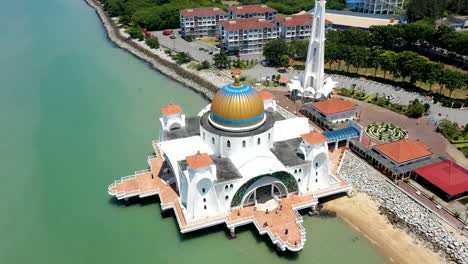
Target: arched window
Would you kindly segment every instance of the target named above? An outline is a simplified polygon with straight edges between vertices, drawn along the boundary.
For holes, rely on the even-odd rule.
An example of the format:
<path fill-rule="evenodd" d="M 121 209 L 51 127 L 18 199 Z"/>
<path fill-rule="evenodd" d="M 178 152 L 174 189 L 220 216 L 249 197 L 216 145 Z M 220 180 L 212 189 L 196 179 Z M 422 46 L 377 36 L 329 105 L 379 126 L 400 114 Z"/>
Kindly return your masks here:
<path fill-rule="evenodd" d="M 317 184 L 318 180 L 318 179 L 316 179 L 315 181 Z"/>
<path fill-rule="evenodd" d="M 299 184 L 301 181 L 300 177 L 298 180 Z"/>
<path fill-rule="evenodd" d="M 205 140 L 205 132 L 203 132 L 203 140 Z"/>
<path fill-rule="evenodd" d="M 300 169 L 299 167 L 299 173 L 303 172 L 302 171 L 301 167 Z"/>
<path fill-rule="evenodd" d="M 229 187 L 228 185 L 225 185 L 225 191 L 227 191 Z"/>
<path fill-rule="evenodd" d="M 230 148 L 231 147 L 231 143 L 230 140 L 227 140 L 227 147 Z"/>
<path fill-rule="evenodd" d="M 205 193 L 205 188 L 202 188 L 202 193 Z"/>
<path fill-rule="evenodd" d="M 315 165 L 317 168 L 319 166 L 318 162 L 316 162 Z"/>
<path fill-rule="evenodd" d="M 297 174 L 297 169 L 295 169 L 294 172 L 294 174 Z"/>
<path fill-rule="evenodd" d="M 233 189 L 234 186 L 232 185 L 234 184 L 230 184 L 230 189 Z"/>
<path fill-rule="evenodd" d="M 269 132 L 268 134 L 268 140 L 272 139 L 271 138 L 271 136 Z"/>
<path fill-rule="evenodd" d="M 257 140 L 257 145 L 260 145 L 261 141 L 261 139 L 259 137 Z"/>
<path fill-rule="evenodd" d="M 318 172 L 316 172 L 316 176 L 318 176 Z"/>
<path fill-rule="evenodd" d="M 205 211 L 207 208 L 207 206 L 205 204 L 204 207 Z"/>
<path fill-rule="evenodd" d="M 242 147 L 245 148 L 246 146 L 246 141 L 244 141 L 246 140 L 242 141 Z"/>
<path fill-rule="evenodd" d="M 203 202 L 206 202 L 206 198 L 203 198 Z"/>
<path fill-rule="evenodd" d="M 227 194 L 225 197 L 225 200 L 228 200 L 229 198 L 229 196 Z"/>
<path fill-rule="evenodd" d="M 215 144 L 215 140 L 213 136 L 212 139 L 212 144 Z"/>

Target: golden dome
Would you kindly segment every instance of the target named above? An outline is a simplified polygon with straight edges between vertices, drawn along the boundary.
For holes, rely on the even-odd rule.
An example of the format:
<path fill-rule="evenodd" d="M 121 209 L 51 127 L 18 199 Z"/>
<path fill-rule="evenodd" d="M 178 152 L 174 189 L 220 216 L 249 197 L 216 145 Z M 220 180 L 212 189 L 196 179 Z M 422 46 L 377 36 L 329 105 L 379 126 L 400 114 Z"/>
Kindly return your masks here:
<path fill-rule="evenodd" d="M 210 121 L 216 126 L 228 129 L 237 130 L 244 130 L 255 127 L 264 122 L 265 118 L 263 101 L 256 91 L 248 85 L 240 83 L 239 77 L 237 75 L 234 83 L 223 87 L 217 92 L 212 101 L 211 108 Z"/>

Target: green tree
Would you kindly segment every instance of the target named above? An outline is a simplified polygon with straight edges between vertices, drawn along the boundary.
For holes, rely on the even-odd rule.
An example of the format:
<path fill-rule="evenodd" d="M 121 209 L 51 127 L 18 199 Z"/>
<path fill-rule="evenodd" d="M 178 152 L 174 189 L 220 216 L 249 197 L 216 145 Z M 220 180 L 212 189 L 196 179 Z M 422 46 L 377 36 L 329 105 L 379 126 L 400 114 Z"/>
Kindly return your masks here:
<path fill-rule="evenodd" d="M 350 63 L 352 65 L 356 68 L 356 73 L 359 73 L 359 69 L 366 66 L 369 59 L 370 53 L 370 51 L 365 48 L 357 46 L 356 46 L 351 49 L 350 58 L 351 58 Z"/>
<path fill-rule="evenodd" d="M 465 74 L 462 73 L 457 71 L 448 70 L 447 69 L 445 78 L 446 78 L 445 82 L 446 88 L 450 91 L 449 95 L 449 99 L 451 97 L 454 90 L 463 88 L 465 85 Z"/>
<path fill-rule="evenodd" d="M 377 59 L 378 59 L 380 67 L 384 70 L 384 78 L 386 78 L 387 71 L 388 72 L 396 72 L 397 69 L 396 64 L 397 55 L 395 52 L 391 51 L 385 51 L 381 53 Z"/>
<path fill-rule="evenodd" d="M 127 33 L 134 39 L 136 39 L 140 40 L 140 41 L 144 39 L 144 35 L 142 29 L 136 26 L 134 26 L 127 29 Z"/>
<path fill-rule="evenodd" d="M 284 40 L 280 39 L 276 39 L 271 41 L 266 44 L 263 50 L 263 54 L 267 61 L 271 66 L 282 66 L 282 59 L 283 55 L 288 55 L 288 46 L 286 42 Z"/>
<path fill-rule="evenodd" d="M 411 101 L 409 105 L 408 104 L 407 112 L 406 112 L 408 116 L 416 118 L 421 116 L 425 112 L 425 108 L 424 104 L 420 103 L 418 99 L 414 99 L 416 100 Z"/>
<path fill-rule="evenodd" d="M 221 50 L 219 53 L 214 55 L 213 58 L 214 63 L 215 67 L 221 69 L 225 69 L 229 64 L 228 58 L 224 50 Z"/>
<path fill-rule="evenodd" d="M 430 63 L 426 63 L 422 72 L 422 81 L 428 84 L 429 84 L 429 90 L 432 91 L 432 87 L 439 79 L 442 73 L 443 73 L 444 65 L 440 63 L 436 63 L 428 62 Z"/>
<path fill-rule="evenodd" d="M 280 64 L 279 66 L 283 67 L 287 67 L 289 64 L 289 56 L 285 54 L 283 54 L 280 58 Z"/>
<path fill-rule="evenodd" d="M 374 77 L 377 76 L 377 72 L 380 66 L 379 56 L 384 52 L 382 50 L 376 49 L 377 50 L 373 50 L 368 58 L 368 60 L 366 64 L 370 67 L 374 68 Z"/>
<path fill-rule="evenodd" d="M 414 83 L 417 81 L 422 79 L 422 72 L 424 68 L 426 61 L 421 57 L 417 53 L 409 51 L 404 51 L 397 54 L 396 64 L 399 74 L 404 79 L 410 76 L 410 83 Z"/>

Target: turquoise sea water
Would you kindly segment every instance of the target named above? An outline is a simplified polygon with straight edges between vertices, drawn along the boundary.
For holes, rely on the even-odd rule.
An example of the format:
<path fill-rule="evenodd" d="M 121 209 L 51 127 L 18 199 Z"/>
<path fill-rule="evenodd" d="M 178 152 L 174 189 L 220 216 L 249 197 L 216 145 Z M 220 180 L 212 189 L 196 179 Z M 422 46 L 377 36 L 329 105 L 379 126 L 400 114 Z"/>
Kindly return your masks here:
<path fill-rule="evenodd" d="M 115 204 L 107 194 L 107 187 L 113 180 L 147 167 L 146 156 L 151 155 L 151 140 L 157 139 L 159 108 L 168 103 L 179 103 L 188 114 L 195 114 L 207 103 L 201 96 L 156 72 L 130 55 L 109 43 L 94 11 L 81 0 L 17 0 L 3 2 L 0 11 L 0 125 L 0 167 L 1 171 L 0 194 L 0 263 L 219 263 L 280 263 L 287 262 L 310 263 L 381 263 L 385 261 L 369 243 L 339 219 L 328 220 L 306 217 L 304 222 L 308 235 L 305 249 L 300 254 L 278 254 L 269 241 L 247 228 L 238 230 L 238 239 L 227 240 L 224 226 L 188 235 L 180 235 L 174 217 L 161 218 L 159 204 L 152 202 L 138 203 L 127 207 Z"/>

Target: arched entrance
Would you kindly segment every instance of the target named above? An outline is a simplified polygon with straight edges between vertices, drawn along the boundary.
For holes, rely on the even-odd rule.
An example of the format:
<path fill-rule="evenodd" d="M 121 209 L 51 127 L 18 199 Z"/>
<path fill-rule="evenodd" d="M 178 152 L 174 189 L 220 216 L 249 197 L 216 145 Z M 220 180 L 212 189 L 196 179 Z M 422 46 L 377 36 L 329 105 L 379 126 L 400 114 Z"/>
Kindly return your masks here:
<path fill-rule="evenodd" d="M 241 207 L 251 206 L 257 203 L 265 203 L 272 199 L 276 196 L 276 198 L 282 198 L 287 196 L 287 190 L 285 186 L 280 182 L 273 182 L 273 183 L 260 186 L 253 186 L 252 190 L 247 193 L 243 198 L 241 203 Z"/>
<path fill-rule="evenodd" d="M 256 195 L 259 194 L 267 192 L 266 195 L 270 195 L 270 200 L 275 194 L 278 198 L 285 197 L 291 193 L 298 192 L 298 184 L 295 179 L 290 173 L 283 171 L 279 171 L 272 174 L 268 174 L 257 176 L 249 180 L 240 187 L 236 192 L 231 202 L 231 207 L 245 206 L 250 204 L 254 204 Z"/>

